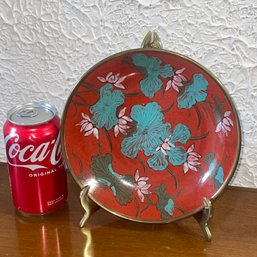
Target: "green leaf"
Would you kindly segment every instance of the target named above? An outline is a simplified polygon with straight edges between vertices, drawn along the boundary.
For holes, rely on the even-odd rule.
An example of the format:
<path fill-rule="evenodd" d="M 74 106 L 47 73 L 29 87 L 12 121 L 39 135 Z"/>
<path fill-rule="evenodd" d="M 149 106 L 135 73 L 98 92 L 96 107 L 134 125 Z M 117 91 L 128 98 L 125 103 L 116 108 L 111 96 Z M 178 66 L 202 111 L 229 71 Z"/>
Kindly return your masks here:
<path fill-rule="evenodd" d="M 209 165 L 213 162 L 215 158 L 215 154 L 211 152 L 207 154 L 204 159 L 204 162 Z"/>
<path fill-rule="evenodd" d="M 161 215 L 162 220 L 167 220 L 171 218 L 173 214 L 174 206 L 174 202 L 170 195 L 166 193 L 165 194 L 166 186 L 165 184 L 162 184 L 154 189 L 158 197 L 157 205 L 156 206 L 159 211 Z"/>
<path fill-rule="evenodd" d="M 135 179 L 130 175 L 121 175 L 114 171 L 112 167 L 112 157 L 109 153 L 105 155 L 98 155 L 93 157 L 92 160 L 90 167 L 91 171 L 94 175 L 96 178 L 96 180 L 105 186 L 104 189 L 107 185 L 107 188 L 111 189 L 113 194 L 118 202 L 122 205 L 126 205 L 133 200 L 133 194 L 131 189 L 134 189 Z"/>

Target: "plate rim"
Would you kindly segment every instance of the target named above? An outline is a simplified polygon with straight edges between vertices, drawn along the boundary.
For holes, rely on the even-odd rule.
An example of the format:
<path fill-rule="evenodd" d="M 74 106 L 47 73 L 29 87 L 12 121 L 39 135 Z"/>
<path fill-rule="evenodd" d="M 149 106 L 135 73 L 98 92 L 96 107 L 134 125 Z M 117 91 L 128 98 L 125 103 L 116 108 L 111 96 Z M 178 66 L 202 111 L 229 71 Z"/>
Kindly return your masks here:
<path fill-rule="evenodd" d="M 79 87 L 82 80 L 94 70 L 98 67 L 110 60 L 117 57 L 127 54 L 135 53 L 140 52 L 151 52 L 164 53 L 176 56 L 188 61 L 203 70 L 217 83 L 219 87 L 223 92 L 232 108 L 233 115 L 235 116 L 235 122 L 238 129 L 237 137 L 238 143 L 236 149 L 236 154 L 234 160 L 227 177 L 225 181 L 215 193 L 209 200 L 213 203 L 224 191 L 228 185 L 236 171 L 239 167 L 241 157 L 242 143 L 242 132 L 240 120 L 236 106 L 234 101 L 230 95 L 228 91 L 221 81 L 207 68 L 190 57 L 176 52 L 164 49 L 148 48 L 136 48 L 119 52 L 111 55 L 101 60 L 88 69 L 80 78 L 75 85 L 69 95 L 66 101 L 62 115 L 61 122 L 61 128 L 60 135 L 62 152 L 63 158 L 67 166 L 70 173 L 78 186 L 82 189 L 85 187 L 79 180 L 70 164 L 66 148 L 65 140 L 64 136 L 65 132 L 64 129 L 66 122 L 66 118 L 68 109 L 71 101 L 76 91 Z M 204 209 L 204 204 L 190 212 L 182 215 L 178 217 L 174 217 L 170 219 L 166 220 L 147 220 L 135 218 L 131 217 L 108 208 L 98 201 L 91 195 L 89 190 L 88 195 L 90 199 L 102 208 L 118 217 L 125 218 L 125 219 L 142 223 L 168 223 L 184 219 L 194 215 Z"/>

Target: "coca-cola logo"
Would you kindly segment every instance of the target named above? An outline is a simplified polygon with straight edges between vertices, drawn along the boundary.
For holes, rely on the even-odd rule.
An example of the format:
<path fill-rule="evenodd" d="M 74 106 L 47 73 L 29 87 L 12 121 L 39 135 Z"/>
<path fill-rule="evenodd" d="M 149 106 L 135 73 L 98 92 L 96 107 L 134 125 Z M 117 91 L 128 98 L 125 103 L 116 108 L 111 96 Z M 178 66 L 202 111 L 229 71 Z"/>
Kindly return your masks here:
<path fill-rule="evenodd" d="M 5 141 L 6 150 L 7 154 L 8 164 L 12 166 L 19 167 L 27 168 L 33 171 L 40 168 L 46 169 L 50 168 L 43 165 L 44 160 L 49 159 L 50 163 L 54 166 L 58 164 L 61 161 L 62 157 L 60 139 L 60 133 L 57 138 L 47 142 L 42 143 L 36 147 L 31 144 L 21 147 L 19 140 L 20 139 L 19 135 L 15 133 L 11 133 L 5 137 L 4 141 Z"/>

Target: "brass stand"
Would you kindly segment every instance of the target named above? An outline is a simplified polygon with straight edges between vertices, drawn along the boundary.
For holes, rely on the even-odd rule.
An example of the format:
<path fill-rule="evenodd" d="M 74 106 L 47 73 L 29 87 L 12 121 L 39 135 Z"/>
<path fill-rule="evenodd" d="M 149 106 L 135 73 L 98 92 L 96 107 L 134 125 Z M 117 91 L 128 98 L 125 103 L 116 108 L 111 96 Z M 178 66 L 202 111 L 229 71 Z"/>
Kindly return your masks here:
<path fill-rule="evenodd" d="M 149 31 L 146 35 L 142 42 L 141 47 L 144 48 L 153 48 L 162 49 L 162 43 L 157 33 L 155 32 Z"/>
<path fill-rule="evenodd" d="M 206 198 L 203 199 L 204 206 L 203 210 L 197 213 L 193 216 L 197 221 L 198 222 L 206 240 L 210 241 L 212 237 L 208 224 L 209 219 L 212 217 L 212 205 L 210 200 Z M 89 186 L 85 186 L 81 191 L 80 196 L 80 201 L 85 213 L 80 222 L 80 227 L 83 228 L 91 215 L 92 214 L 100 208 L 97 204 L 92 201 L 88 196 L 89 188 Z"/>
<path fill-rule="evenodd" d="M 80 195 L 80 201 L 83 208 L 85 212 L 84 216 L 83 217 L 80 222 L 80 227 L 82 228 L 88 220 L 92 213 L 93 214 L 97 209 L 101 208 L 89 198 L 88 195 L 90 187 L 88 186 L 86 186 L 81 190 Z"/>
<path fill-rule="evenodd" d="M 194 215 L 194 217 L 199 224 L 202 231 L 204 235 L 206 240 L 210 241 L 212 237 L 210 230 L 208 226 L 208 222 L 212 216 L 212 204 L 210 200 L 204 197 L 203 201 L 204 205 L 204 209 Z"/>
<path fill-rule="evenodd" d="M 86 240 L 84 250 L 84 255 L 82 256 L 87 257 L 93 257 L 94 255 L 93 239 L 92 237 L 91 230 L 88 228 L 82 228 L 81 230 L 82 232 L 85 236 Z"/>

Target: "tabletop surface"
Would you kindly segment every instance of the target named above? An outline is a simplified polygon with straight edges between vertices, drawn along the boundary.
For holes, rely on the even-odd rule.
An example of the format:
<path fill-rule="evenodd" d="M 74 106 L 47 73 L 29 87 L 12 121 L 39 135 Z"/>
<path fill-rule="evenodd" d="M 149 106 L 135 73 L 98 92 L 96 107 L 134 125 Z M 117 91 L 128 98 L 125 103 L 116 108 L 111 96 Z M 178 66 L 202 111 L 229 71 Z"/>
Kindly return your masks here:
<path fill-rule="evenodd" d="M 230 187 L 213 203 L 214 212 L 209 224 L 213 237 L 211 242 L 206 241 L 197 222 L 191 217 L 187 219 L 167 224 L 147 224 L 128 221 L 100 209 L 90 217 L 86 227 L 80 228 L 79 223 L 84 214 L 79 199 L 80 189 L 68 173 L 69 195 L 67 203 L 59 210 L 51 214 L 43 216 L 23 216 L 13 208 L 7 172 L 5 163 L 0 165 L 0 256 L 9 256 L 14 257 L 19 256 L 30 257 L 51 256 L 55 257 L 64 256 L 88 257 L 99 256 L 103 257 L 116 256 L 130 257 L 135 256 L 159 257 L 170 256 L 209 256 L 221 257 L 236 256 L 257 257 L 257 191 L 250 189 Z"/>

